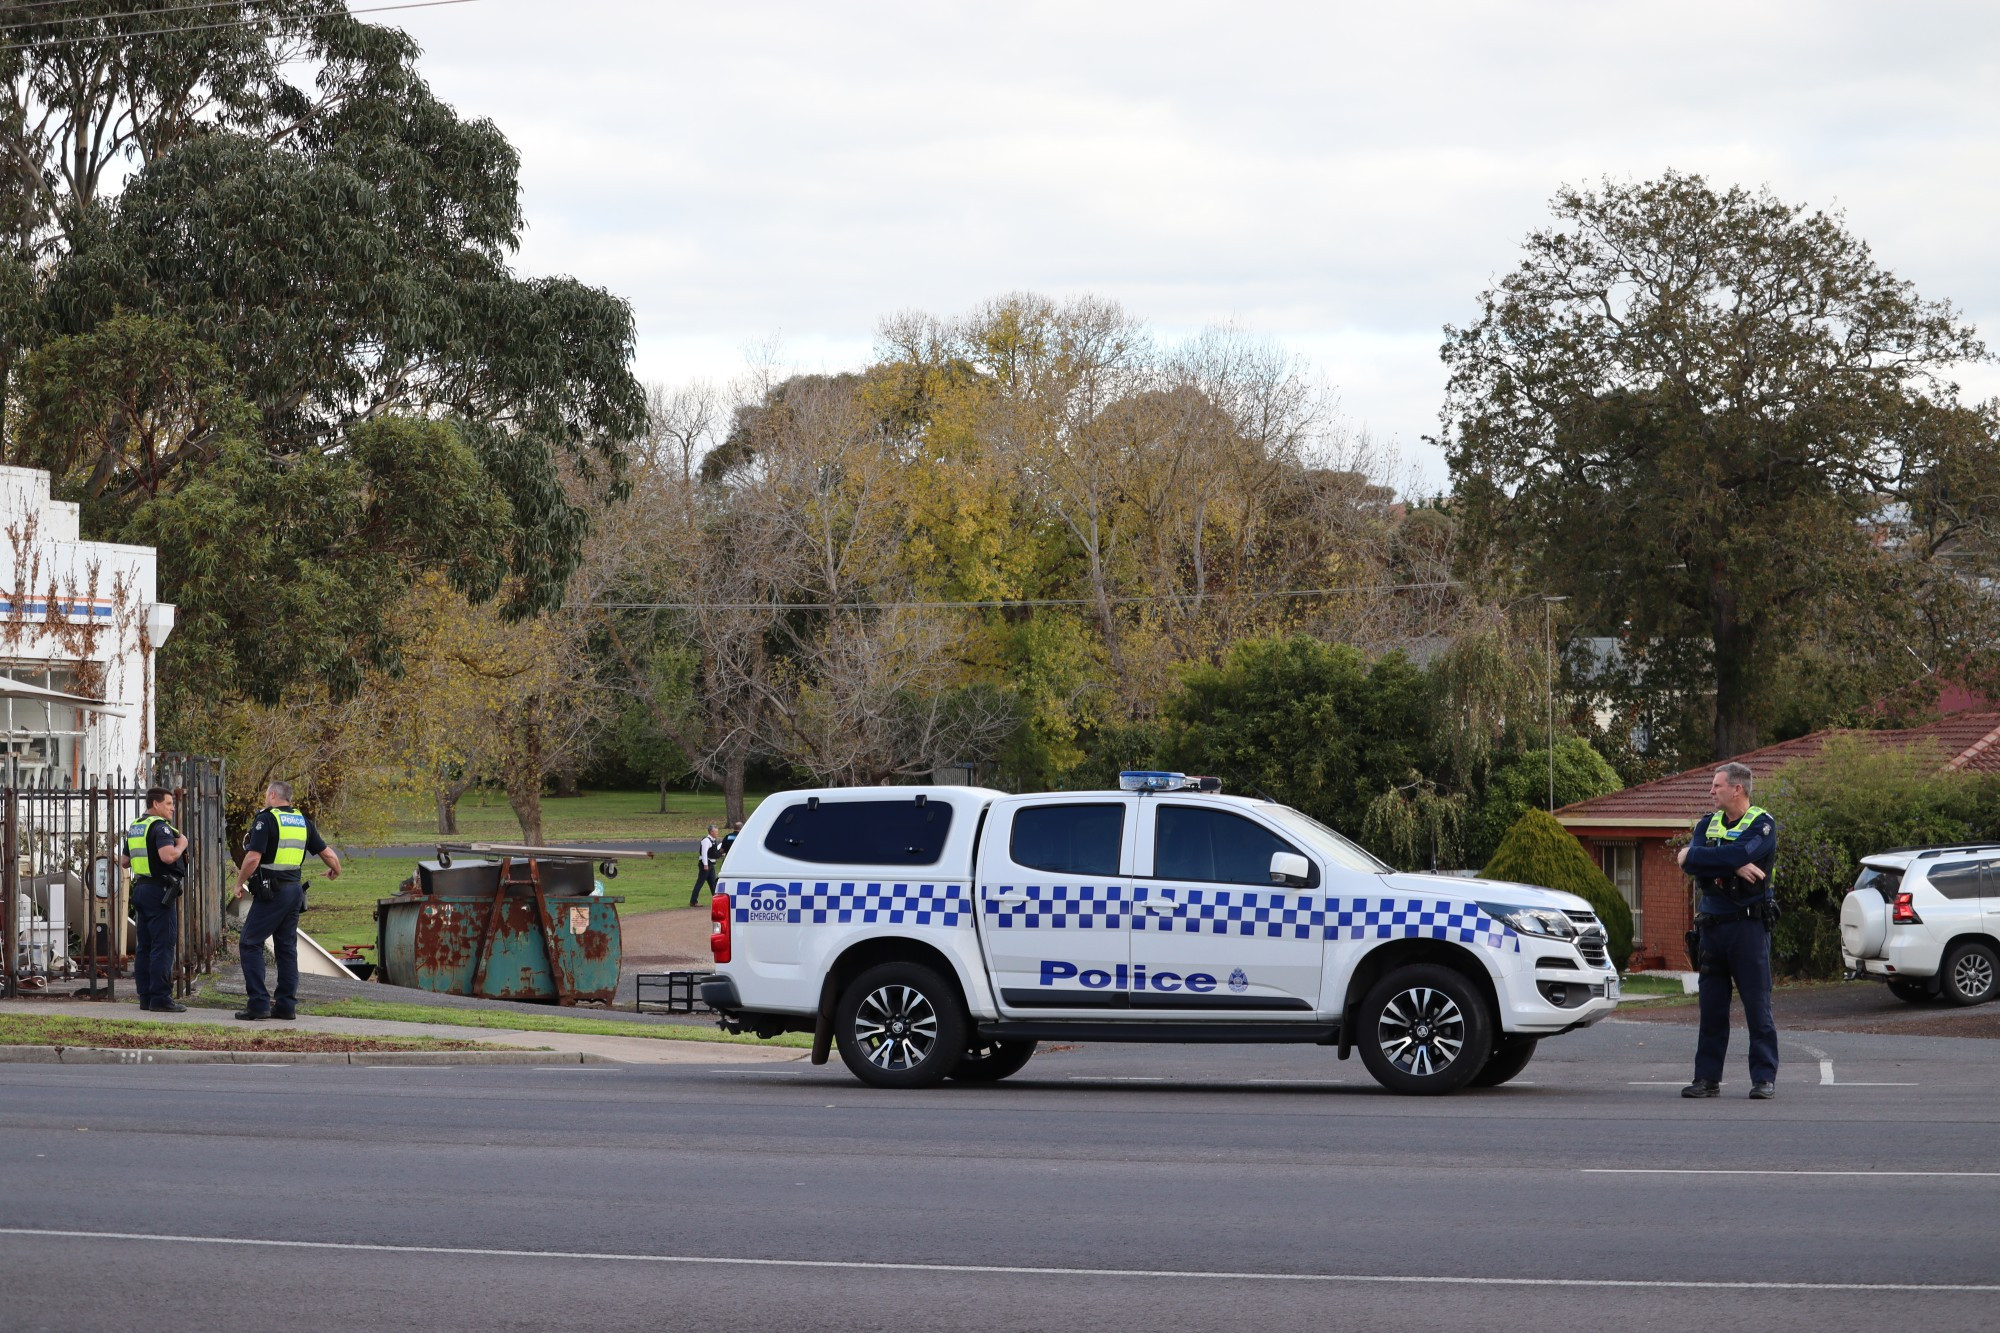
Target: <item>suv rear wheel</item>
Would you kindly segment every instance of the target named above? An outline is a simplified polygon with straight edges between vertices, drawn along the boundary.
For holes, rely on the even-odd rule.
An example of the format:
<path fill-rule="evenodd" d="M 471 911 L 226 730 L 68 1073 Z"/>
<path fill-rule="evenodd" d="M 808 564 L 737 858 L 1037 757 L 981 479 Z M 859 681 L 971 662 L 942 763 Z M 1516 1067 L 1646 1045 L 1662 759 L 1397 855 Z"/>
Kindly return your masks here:
<path fill-rule="evenodd" d="M 1956 946 L 1945 956 L 1939 977 L 1944 998 L 1963 1007 L 1992 1000 L 1996 992 L 1996 981 L 2000 981 L 2000 956 L 1991 945 L 1978 941 L 1967 941 Z"/>
<path fill-rule="evenodd" d="M 1437 1095 L 1456 1091 L 1472 1081 L 1494 1050 L 1494 1024 L 1487 1003 L 1475 985 L 1461 973 L 1433 963 L 1396 968 L 1373 985 L 1358 1011 L 1358 1047 L 1371 1076 L 1393 1092 L 1416 1095 Z"/>
<path fill-rule="evenodd" d="M 987 1083 L 1000 1081 L 1019 1071 L 1035 1053 L 1038 1043 L 1034 1040 L 990 1040 L 973 1042 L 948 1076 L 957 1081 L 971 1083 Z"/>
<path fill-rule="evenodd" d="M 934 970 L 913 962 L 889 962 L 869 968 L 849 984 L 835 1007 L 834 1033 L 843 1062 L 861 1082 L 884 1088 L 915 1088 L 935 1086 L 951 1073 L 967 1050 L 967 1024 L 954 987 Z"/>

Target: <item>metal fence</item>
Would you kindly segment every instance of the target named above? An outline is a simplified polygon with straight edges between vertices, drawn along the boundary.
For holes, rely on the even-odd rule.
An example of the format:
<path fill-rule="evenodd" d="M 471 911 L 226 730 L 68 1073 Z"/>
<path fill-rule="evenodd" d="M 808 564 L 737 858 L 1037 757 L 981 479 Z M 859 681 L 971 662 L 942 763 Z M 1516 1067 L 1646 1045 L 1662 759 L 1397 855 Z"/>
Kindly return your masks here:
<path fill-rule="evenodd" d="M 130 976 L 133 940 L 128 901 L 129 873 L 119 865 L 128 827 L 144 813 L 147 786 L 161 786 L 176 793 L 176 826 L 190 839 L 184 892 L 180 905 L 174 993 L 188 994 L 201 973 L 211 970 L 223 945 L 226 885 L 233 869 L 224 817 L 224 765 L 216 759 L 164 754 L 153 761 L 147 774 L 98 777 L 81 786 L 24 784 L 17 773 L 0 769 L 0 930 L 0 995 L 52 993 L 113 997 L 119 979 Z"/>

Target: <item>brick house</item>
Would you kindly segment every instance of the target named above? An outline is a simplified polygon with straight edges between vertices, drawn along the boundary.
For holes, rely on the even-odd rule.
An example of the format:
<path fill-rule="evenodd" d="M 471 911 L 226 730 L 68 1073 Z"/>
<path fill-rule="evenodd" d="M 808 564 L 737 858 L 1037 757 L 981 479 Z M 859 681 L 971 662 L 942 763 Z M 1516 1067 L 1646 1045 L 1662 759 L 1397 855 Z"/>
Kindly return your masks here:
<path fill-rule="evenodd" d="M 1716 762 L 1555 810 L 1555 818 L 1577 837 L 1633 909 L 1636 966 L 1689 969 L 1682 937 L 1692 921 L 1691 886 L 1678 867 L 1671 843 L 1687 834 L 1695 818 L 1711 809 L 1708 792 Z M 1913 729 L 1847 732 L 1822 731 L 1736 756 L 1736 761 L 1747 764 L 1760 784 L 1791 762 L 1812 756 L 1834 735 L 1851 734 L 1886 749 L 1933 743 L 1947 755 L 1945 771 L 2000 772 L 2000 711 L 1962 712 Z"/>

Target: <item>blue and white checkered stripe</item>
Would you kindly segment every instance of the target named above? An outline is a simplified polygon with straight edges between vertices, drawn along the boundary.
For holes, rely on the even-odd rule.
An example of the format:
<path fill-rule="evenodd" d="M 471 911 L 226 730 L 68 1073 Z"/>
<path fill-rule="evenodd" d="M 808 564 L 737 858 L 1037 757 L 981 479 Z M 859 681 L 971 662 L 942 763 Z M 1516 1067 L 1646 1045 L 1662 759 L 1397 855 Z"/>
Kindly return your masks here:
<path fill-rule="evenodd" d="M 987 921 L 998 929 L 1123 929 L 1130 911 L 1131 887 L 1112 885 L 988 885 L 982 891 Z"/>
<path fill-rule="evenodd" d="M 1133 916 L 1134 929 L 1144 931 L 1272 938 L 1320 939 L 1327 921 L 1326 900 L 1285 893 L 1230 889 L 1198 889 L 1141 885 L 1135 892 L 1140 903 L 1172 901 L 1178 910 L 1170 916 L 1136 909 Z"/>
<path fill-rule="evenodd" d="M 970 894 L 967 884 L 851 882 L 794 882 L 783 884 L 744 881 L 736 887 L 732 914 L 736 922 L 745 923 L 752 919 L 748 897 L 785 894 L 785 920 L 791 924 L 871 924 L 878 923 L 971 928 Z"/>
<path fill-rule="evenodd" d="M 1520 936 L 1509 927 L 1486 914 L 1473 902 L 1380 898 L 1327 899 L 1326 938 L 1330 940 L 1383 940 L 1401 938 L 1428 938 L 1467 944 L 1479 944 L 1496 950 L 1521 952 Z"/>
<path fill-rule="evenodd" d="M 1143 885 L 997 885 L 981 889 L 987 920 L 998 929 L 1123 929 L 1128 918 L 1134 931 L 1249 937 L 1346 941 L 1430 938 L 1520 953 L 1520 936 L 1472 903 L 1422 899 L 1302 897 L 1294 893 Z M 1172 900 L 1177 909 L 1172 915 L 1144 911 L 1142 903 Z M 1008 888 L 1020 892 L 1000 896 Z"/>

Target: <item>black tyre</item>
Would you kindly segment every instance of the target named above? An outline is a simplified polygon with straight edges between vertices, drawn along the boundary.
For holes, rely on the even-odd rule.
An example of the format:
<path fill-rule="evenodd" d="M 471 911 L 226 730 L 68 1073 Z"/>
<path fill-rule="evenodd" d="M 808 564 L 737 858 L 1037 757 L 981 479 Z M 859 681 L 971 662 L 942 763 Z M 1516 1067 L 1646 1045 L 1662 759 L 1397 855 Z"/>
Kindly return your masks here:
<path fill-rule="evenodd" d="M 1892 981 L 1886 984 L 1889 992 L 1897 998 L 1910 1003 L 1924 1003 L 1937 999 L 1937 993 L 1929 982 L 1909 981 Z"/>
<path fill-rule="evenodd" d="M 1395 969 L 1375 984 L 1359 1007 L 1357 1045 L 1370 1074 L 1387 1089 L 1405 1095 L 1440 1095 L 1461 1089 L 1477 1076 L 1493 1050 L 1495 1026 L 1487 1004 L 1477 987 L 1463 974 L 1440 965 L 1413 965 Z"/>
<path fill-rule="evenodd" d="M 1525 1069 L 1533 1057 L 1538 1046 L 1539 1037 L 1513 1035 L 1501 1037 L 1494 1052 L 1467 1085 L 1473 1087 L 1495 1087 L 1509 1082 Z"/>
<path fill-rule="evenodd" d="M 872 1086 L 888 1088 L 933 1087 L 950 1074 L 967 1050 L 967 1025 L 955 987 L 931 968 L 912 963 L 890 962 L 867 969 L 846 988 L 835 1008 L 834 1034 L 843 1061 L 857 1078 Z"/>
<path fill-rule="evenodd" d="M 1962 1006 L 1976 1005 L 1993 999 L 1996 993 L 1996 983 L 2000 983 L 2000 956 L 1990 944 L 1976 941 L 1967 941 L 1956 946 L 1945 956 L 1939 977 L 1943 997 L 1951 1003 Z"/>
<path fill-rule="evenodd" d="M 970 1083 L 988 1083 L 1000 1081 L 1019 1071 L 1035 1053 L 1038 1043 L 1033 1040 L 997 1040 L 984 1042 L 976 1041 L 969 1046 L 949 1075 L 954 1080 Z"/>

